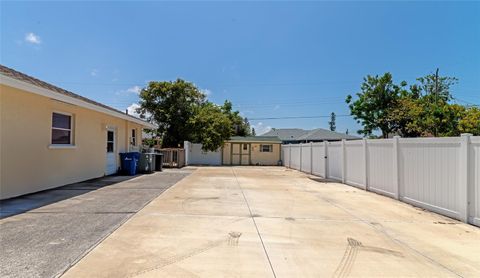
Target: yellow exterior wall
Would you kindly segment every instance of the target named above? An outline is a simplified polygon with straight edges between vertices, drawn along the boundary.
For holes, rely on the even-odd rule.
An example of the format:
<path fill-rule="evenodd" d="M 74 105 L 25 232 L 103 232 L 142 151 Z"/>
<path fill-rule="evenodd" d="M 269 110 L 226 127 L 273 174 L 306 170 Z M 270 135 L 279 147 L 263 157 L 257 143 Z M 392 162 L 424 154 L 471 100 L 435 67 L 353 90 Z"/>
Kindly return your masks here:
<path fill-rule="evenodd" d="M 270 165 L 268 166 L 276 165 L 281 158 L 281 143 L 261 143 L 245 142 L 246 144 L 250 144 L 251 148 L 251 165 Z M 231 143 L 227 141 L 224 145 L 222 153 L 223 155 L 223 165 L 231 165 Z M 273 145 L 273 152 L 260 152 L 260 144 Z M 246 156 L 242 156 L 242 159 L 245 159 Z M 235 142 L 234 144 L 241 143 L 239 142 Z"/>
<path fill-rule="evenodd" d="M 252 165 L 278 165 L 278 160 L 282 159 L 280 158 L 281 150 L 281 144 L 270 144 L 273 145 L 273 152 L 260 152 L 260 143 L 252 143 L 251 161 Z M 271 143 L 261 143 L 267 145 Z"/>
<path fill-rule="evenodd" d="M 103 176 L 105 172 L 106 162 L 106 127 L 116 127 L 116 138 L 117 168 L 120 164 L 118 153 L 129 151 L 129 139 L 132 127 L 137 129 L 137 146 L 141 141 L 141 125 L 125 120 L 20 90 L 0 84 L 0 199 L 3 199 L 52 188 L 71 183 Z M 52 115 L 53 111 L 73 114 L 73 141 L 76 148 L 62 149 L 55 149 L 49 148 L 51 141 L 51 133 Z"/>

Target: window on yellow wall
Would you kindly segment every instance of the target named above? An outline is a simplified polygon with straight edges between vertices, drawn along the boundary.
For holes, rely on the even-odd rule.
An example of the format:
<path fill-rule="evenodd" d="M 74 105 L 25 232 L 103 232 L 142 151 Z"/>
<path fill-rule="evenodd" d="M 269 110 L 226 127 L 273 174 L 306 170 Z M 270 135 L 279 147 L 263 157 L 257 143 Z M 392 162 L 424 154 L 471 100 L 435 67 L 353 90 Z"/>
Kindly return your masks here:
<path fill-rule="evenodd" d="M 260 152 L 273 152 L 273 145 L 269 144 L 271 145 L 260 145 Z"/>
<path fill-rule="evenodd" d="M 131 140 L 131 145 L 136 146 L 136 129 L 132 129 Z"/>
<path fill-rule="evenodd" d="M 63 113 L 53 112 L 52 115 L 52 129 L 51 144 L 58 145 L 68 145 L 72 144 L 72 115 Z"/>

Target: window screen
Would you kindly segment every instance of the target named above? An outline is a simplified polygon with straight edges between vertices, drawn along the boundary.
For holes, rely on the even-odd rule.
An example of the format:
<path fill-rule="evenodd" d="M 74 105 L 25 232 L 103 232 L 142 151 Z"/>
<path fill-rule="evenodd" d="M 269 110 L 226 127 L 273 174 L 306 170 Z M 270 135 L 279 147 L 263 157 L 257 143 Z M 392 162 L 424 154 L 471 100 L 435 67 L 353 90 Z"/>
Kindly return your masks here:
<path fill-rule="evenodd" d="M 51 144 L 72 144 L 71 136 L 72 138 L 72 116 L 58 113 L 52 113 L 52 139 Z"/>
<path fill-rule="evenodd" d="M 260 145 L 260 152 L 273 152 L 273 145 Z"/>

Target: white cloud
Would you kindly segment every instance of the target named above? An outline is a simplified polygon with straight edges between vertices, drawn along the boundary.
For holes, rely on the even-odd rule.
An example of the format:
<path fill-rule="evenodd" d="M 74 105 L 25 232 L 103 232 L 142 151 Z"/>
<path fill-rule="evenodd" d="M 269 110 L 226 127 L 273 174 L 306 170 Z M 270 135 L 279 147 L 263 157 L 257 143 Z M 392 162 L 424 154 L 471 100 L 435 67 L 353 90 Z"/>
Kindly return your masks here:
<path fill-rule="evenodd" d="M 41 40 L 39 36 L 31 32 L 26 34 L 24 39 L 25 39 L 26 42 L 33 44 L 41 44 Z"/>
<path fill-rule="evenodd" d="M 258 122 L 257 124 L 253 125 L 250 126 L 255 129 L 256 135 L 261 135 L 271 130 L 272 128 L 271 126 L 267 126 L 262 123 L 263 122 Z"/>
<path fill-rule="evenodd" d="M 141 116 L 136 112 L 137 111 L 135 110 L 141 106 L 137 103 L 132 103 L 131 105 L 127 107 L 128 114 L 131 115 L 138 117 Z"/>
<path fill-rule="evenodd" d="M 90 75 L 94 77 L 97 76 L 99 71 L 96 69 L 92 69 L 90 73 Z"/>
<path fill-rule="evenodd" d="M 127 89 L 127 92 L 132 93 L 139 94 L 141 90 L 141 87 L 139 86 L 134 86 L 132 87 Z"/>
<path fill-rule="evenodd" d="M 212 95 L 212 91 L 208 89 L 200 89 L 200 91 L 208 97 L 211 95 Z"/>

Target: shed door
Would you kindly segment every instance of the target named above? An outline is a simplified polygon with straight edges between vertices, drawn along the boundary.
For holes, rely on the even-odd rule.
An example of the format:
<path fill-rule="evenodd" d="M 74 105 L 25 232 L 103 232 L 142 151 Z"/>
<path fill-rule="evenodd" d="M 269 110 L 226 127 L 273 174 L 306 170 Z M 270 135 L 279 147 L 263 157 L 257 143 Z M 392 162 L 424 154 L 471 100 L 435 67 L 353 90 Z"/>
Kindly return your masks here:
<path fill-rule="evenodd" d="M 244 143 L 241 146 L 241 165 L 250 165 L 250 144 Z"/>
<path fill-rule="evenodd" d="M 117 159 L 116 148 L 116 142 L 115 129 L 108 129 L 107 131 L 106 146 L 106 165 L 105 174 L 108 175 L 114 174 L 117 172 L 116 157 Z"/>
<path fill-rule="evenodd" d="M 232 165 L 249 165 L 250 163 L 250 144 L 248 143 L 232 143 L 231 162 Z"/>

